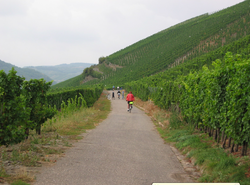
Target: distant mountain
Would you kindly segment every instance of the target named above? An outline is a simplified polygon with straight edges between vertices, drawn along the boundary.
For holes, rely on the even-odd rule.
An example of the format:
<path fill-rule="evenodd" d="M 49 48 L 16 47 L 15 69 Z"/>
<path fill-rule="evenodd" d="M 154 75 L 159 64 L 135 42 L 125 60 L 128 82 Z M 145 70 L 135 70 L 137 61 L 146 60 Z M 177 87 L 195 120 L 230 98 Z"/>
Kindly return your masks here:
<path fill-rule="evenodd" d="M 40 79 L 42 78 L 48 82 L 53 80 L 52 79 L 46 75 L 43 74 L 38 71 L 37 71 L 33 69 L 24 68 L 20 68 L 16 66 L 9 63 L 7 63 L 3 61 L 0 60 L 0 70 L 4 70 L 7 74 L 12 68 L 13 66 L 17 72 L 17 75 L 20 76 L 25 77 L 26 80 L 35 79 Z M 56 84 L 54 81 L 53 84 Z"/>
<path fill-rule="evenodd" d="M 85 68 L 89 67 L 94 64 L 86 63 L 72 63 L 70 64 L 62 64 L 54 66 L 28 66 L 24 68 L 28 69 L 32 69 L 40 72 L 48 76 L 52 79 L 57 83 L 64 81 L 73 77 L 77 76 L 81 74 Z"/>

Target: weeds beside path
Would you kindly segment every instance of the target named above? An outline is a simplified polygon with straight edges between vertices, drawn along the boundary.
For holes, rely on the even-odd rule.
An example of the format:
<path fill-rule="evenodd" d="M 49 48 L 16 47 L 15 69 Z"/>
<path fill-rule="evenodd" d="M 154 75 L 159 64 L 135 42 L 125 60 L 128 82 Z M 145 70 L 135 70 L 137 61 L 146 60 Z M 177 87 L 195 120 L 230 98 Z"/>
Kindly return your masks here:
<path fill-rule="evenodd" d="M 243 185 L 250 185 L 250 156 L 241 157 L 236 153 L 230 154 L 229 149 L 225 150 L 213 140 L 213 138 L 209 137 L 208 134 L 196 129 L 188 124 L 183 123 L 181 116 L 179 114 L 170 112 L 170 111 L 163 110 L 154 105 L 153 102 L 148 101 L 144 102 L 136 98 L 135 105 L 140 107 L 151 117 L 155 124 L 158 130 L 165 142 L 169 143 L 177 148 L 182 154 L 186 156 L 186 161 L 195 166 L 202 174 L 198 181 L 201 182 L 237 182 Z"/>
<path fill-rule="evenodd" d="M 0 147 L 0 183 L 7 183 L 15 185 L 23 185 L 28 183 L 32 183 L 35 179 L 35 174 L 44 166 L 53 165 L 64 153 L 73 143 L 82 138 L 80 134 L 85 132 L 88 129 L 92 129 L 108 116 L 110 109 L 110 101 L 106 97 L 106 93 L 104 92 L 92 108 L 85 108 L 75 111 L 67 111 L 67 114 L 57 116 L 51 120 L 48 120 L 43 126 L 41 135 L 37 135 L 34 131 L 27 140 L 19 144 L 7 147 L 3 146 Z"/>

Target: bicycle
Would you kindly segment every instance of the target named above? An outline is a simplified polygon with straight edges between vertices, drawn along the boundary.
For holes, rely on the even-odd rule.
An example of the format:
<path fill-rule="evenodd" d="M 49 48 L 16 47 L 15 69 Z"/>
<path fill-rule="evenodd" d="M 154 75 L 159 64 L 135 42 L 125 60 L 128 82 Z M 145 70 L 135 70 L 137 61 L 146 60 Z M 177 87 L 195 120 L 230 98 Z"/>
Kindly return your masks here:
<path fill-rule="evenodd" d="M 129 102 L 129 112 L 130 114 L 133 107 L 133 102 L 131 102 L 133 101 Z"/>

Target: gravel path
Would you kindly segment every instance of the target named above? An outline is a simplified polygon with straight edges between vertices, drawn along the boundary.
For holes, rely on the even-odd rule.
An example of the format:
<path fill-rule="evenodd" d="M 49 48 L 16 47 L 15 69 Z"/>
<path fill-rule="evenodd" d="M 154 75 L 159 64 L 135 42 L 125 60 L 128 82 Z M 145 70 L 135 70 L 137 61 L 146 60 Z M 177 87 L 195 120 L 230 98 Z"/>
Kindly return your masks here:
<path fill-rule="evenodd" d="M 75 144 L 75 146 L 67 151 L 65 157 L 61 158 L 53 167 L 45 167 L 37 177 L 36 185 L 115 185 L 119 184 L 124 185 L 145 185 L 149 185 L 155 182 L 161 183 L 165 182 L 192 182 L 188 175 L 184 170 L 181 164 L 169 146 L 165 144 L 158 133 L 149 117 L 142 111 L 135 107 L 132 109 L 132 113 L 127 113 L 127 105 L 126 100 L 117 99 L 111 100 L 112 104 L 112 111 L 107 119 L 94 129 L 85 134 L 82 140 Z"/>

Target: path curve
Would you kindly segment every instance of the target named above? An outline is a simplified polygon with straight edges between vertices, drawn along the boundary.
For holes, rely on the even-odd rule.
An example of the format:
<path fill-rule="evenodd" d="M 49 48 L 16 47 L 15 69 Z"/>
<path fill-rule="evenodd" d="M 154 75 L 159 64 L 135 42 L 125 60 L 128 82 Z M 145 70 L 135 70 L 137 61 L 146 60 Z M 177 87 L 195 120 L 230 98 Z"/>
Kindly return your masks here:
<path fill-rule="evenodd" d="M 85 134 L 83 139 L 78 142 L 70 149 L 66 152 L 65 157 L 59 159 L 55 165 L 51 167 L 45 167 L 37 176 L 35 185 L 114 185 L 120 184 L 124 185 L 128 184 L 145 185 L 150 185 L 155 182 L 161 183 L 172 182 L 192 182 L 168 144 L 164 144 L 163 140 L 158 133 L 149 117 L 142 111 L 135 107 L 132 109 L 132 113 L 127 112 L 127 105 L 126 100 L 116 99 L 111 101 L 112 110 L 107 119 L 94 129 L 89 131 Z"/>

